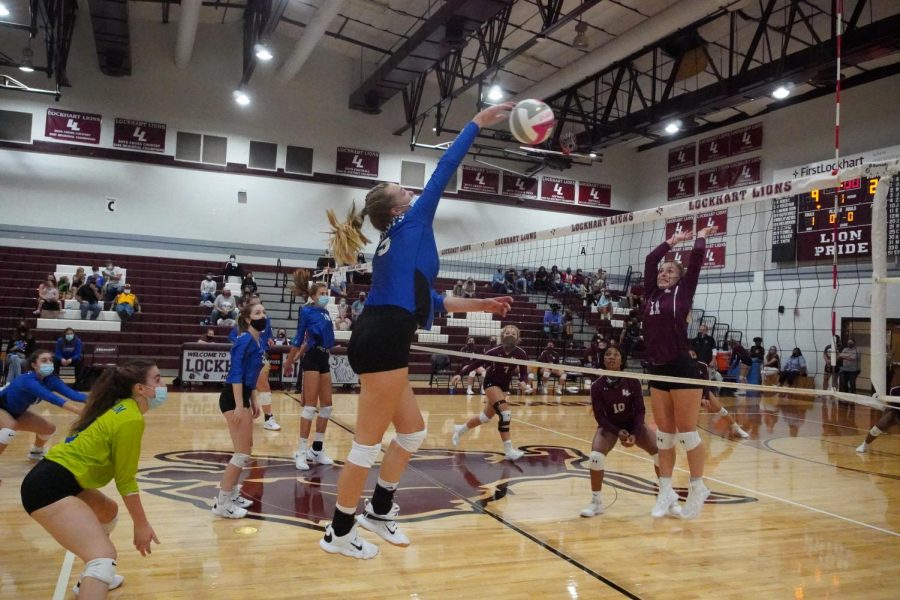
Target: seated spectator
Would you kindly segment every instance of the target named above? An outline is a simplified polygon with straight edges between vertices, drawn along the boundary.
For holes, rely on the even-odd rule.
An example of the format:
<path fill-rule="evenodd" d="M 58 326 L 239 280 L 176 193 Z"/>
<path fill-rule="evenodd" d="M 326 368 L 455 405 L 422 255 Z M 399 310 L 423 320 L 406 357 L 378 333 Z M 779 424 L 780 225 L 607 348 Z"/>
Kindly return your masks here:
<path fill-rule="evenodd" d="M 563 329 L 563 340 L 569 340 L 573 339 L 574 335 L 574 316 L 570 308 L 566 308 L 563 315 L 563 321 L 562 325 Z M 565 345 L 562 347 L 565 348 Z"/>
<path fill-rule="evenodd" d="M 54 374 L 59 376 L 60 368 L 71 366 L 73 367 L 76 381 L 80 379 L 83 365 L 83 346 L 82 342 L 73 329 L 70 327 L 65 329 L 63 335 L 57 339 L 54 355 L 54 365 L 55 369 Z"/>
<path fill-rule="evenodd" d="M 337 270 L 333 273 L 331 280 L 330 287 L 331 292 L 336 296 L 340 298 L 345 298 L 347 290 L 345 271 Z"/>
<path fill-rule="evenodd" d="M 39 315 L 43 318 L 58 318 L 61 307 L 59 300 L 60 300 L 60 294 L 57 285 L 55 274 L 49 274 L 46 280 L 42 282 L 38 289 L 38 308 L 34 314 Z"/>
<path fill-rule="evenodd" d="M 253 275 L 252 271 L 248 271 L 242 280 L 241 284 L 241 288 L 243 291 L 243 293 L 257 293 L 258 289 L 258 286 Z"/>
<path fill-rule="evenodd" d="M 748 351 L 742 346 L 738 340 L 734 339 L 730 339 L 728 343 L 731 350 L 731 357 L 729 367 L 729 371 L 738 368 L 738 381 L 742 383 L 746 383 L 749 369 L 752 364 L 752 360 Z"/>
<path fill-rule="evenodd" d="M 580 282 L 574 283 L 572 287 L 572 291 L 582 302 L 586 301 L 587 297 L 587 290 L 582 279 Z"/>
<path fill-rule="evenodd" d="M 217 290 L 217 286 L 212 273 L 208 273 L 203 281 L 201 281 L 200 290 L 200 305 L 209 308 L 211 308 L 215 299 Z"/>
<path fill-rule="evenodd" d="M 564 273 L 560 273 L 560 291 L 564 291 L 566 292 L 571 290 L 574 282 L 574 277 L 572 271 L 570 267 L 567 267 Z"/>
<path fill-rule="evenodd" d="M 317 280 L 326 280 L 327 283 L 328 276 L 336 267 L 336 262 L 334 257 L 332 256 L 330 248 L 326 248 L 321 256 L 317 259 L 316 270 L 323 272 L 321 276 L 317 277 Z"/>
<path fill-rule="evenodd" d="M 609 345 L 604 337 L 595 338 L 587 347 L 581 361 L 583 366 L 589 366 L 593 368 L 603 368 L 603 356 Z"/>
<path fill-rule="evenodd" d="M 74 292 L 79 288 L 85 283 L 86 277 L 85 271 L 83 267 L 78 267 L 71 281 L 69 288 L 69 299 L 73 296 Z"/>
<path fill-rule="evenodd" d="M 91 314 L 91 320 L 96 320 L 101 312 L 100 299 L 100 293 L 99 289 L 95 284 L 98 279 L 89 277 L 86 283 L 77 290 L 75 298 L 80 304 L 80 311 L 82 320 L 86 319 L 89 311 Z"/>
<path fill-rule="evenodd" d="M 545 267 L 541 265 L 535 274 L 534 279 L 534 291 L 546 291 L 548 288 L 548 279 L 549 275 Z"/>
<path fill-rule="evenodd" d="M 556 387 L 556 393 L 561 396 L 565 387 L 566 373 L 564 369 L 554 369 L 544 368 L 538 370 L 537 377 L 537 382 L 539 393 L 546 394 L 546 387 L 544 381 L 552 376 L 559 377 L 559 383 Z M 548 341 L 544 351 L 539 356 L 538 361 L 542 363 L 556 364 L 560 364 L 561 358 L 559 354 L 556 350 L 552 341 Z"/>
<path fill-rule="evenodd" d="M 563 331 L 563 316 L 560 311 L 560 305 L 555 303 L 550 305 L 551 306 L 550 310 L 545 311 L 543 322 L 543 330 L 545 335 L 549 338 L 555 340 L 559 340 Z"/>
<path fill-rule="evenodd" d="M 356 283 L 363 283 L 362 277 L 358 276 L 357 271 L 361 276 L 366 270 L 366 260 L 365 255 L 361 250 L 357 254 L 355 269 L 347 272 L 347 282 L 351 284 Z"/>
<path fill-rule="evenodd" d="M 223 271 L 223 283 L 227 283 L 230 277 L 235 277 L 242 280 L 244 275 L 244 271 L 242 266 L 238 262 L 235 255 L 231 254 L 224 266 Z"/>
<path fill-rule="evenodd" d="M 534 292 L 534 287 L 535 277 L 534 272 L 526 268 L 523 271 L 522 277 L 525 281 L 525 292 L 530 293 Z"/>
<path fill-rule="evenodd" d="M 453 297 L 457 297 L 459 298 L 463 297 L 463 280 L 458 280 L 454 286 L 452 292 Z"/>
<path fill-rule="evenodd" d="M 578 268 L 573 276 L 573 280 L 572 282 L 574 286 L 579 284 L 584 285 L 585 281 L 585 277 L 582 269 Z"/>
<path fill-rule="evenodd" d="M 642 341 L 640 321 L 637 317 L 631 316 L 625 321 L 619 340 L 619 346 L 625 354 L 630 356 Z"/>
<path fill-rule="evenodd" d="M 33 334 L 25 321 L 21 319 L 6 348 L 7 385 L 22 373 L 22 366 L 26 364 L 27 358 L 35 351 L 36 343 Z"/>
<path fill-rule="evenodd" d="M 60 300 L 68 299 L 70 293 L 71 287 L 71 282 L 68 276 L 63 276 L 59 278 L 58 287 L 60 298 Z"/>
<path fill-rule="evenodd" d="M 474 281 L 474 277 L 469 277 L 464 284 L 463 289 L 463 296 L 466 298 L 471 298 L 475 297 L 477 287 Z"/>
<path fill-rule="evenodd" d="M 607 272 L 599 267 L 597 272 L 593 279 L 593 287 L 595 291 L 599 291 L 606 287 L 606 278 Z"/>
<path fill-rule="evenodd" d="M 351 308 L 351 319 L 355 322 L 359 317 L 363 311 L 365 306 L 366 296 L 365 292 L 360 292 L 357 300 L 352 303 Z"/>
<path fill-rule="evenodd" d="M 352 327 L 352 321 L 350 318 L 350 311 L 345 298 L 340 298 L 340 299 L 337 305 L 338 313 L 334 326 L 335 330 L 346 331 Z"/>
<path fill-rule="evenodd" d="M 123 290 L 125 285 L 121 268 L 114 266 L 112 259 L 107 259 L 105 267 L 102 271 L 102 275 L 104 279 L 104 302 L 109 302 L 113 307 L 115 303 L 114 300 Z"/>
<path fill-rule="evenodd" d="M 99 267 L 92 267 L 92 274 L 86 278 L 85 283 L 92 283 L 99 293 L 103 288 L 105 281 L 100 271 Z"/>
<path fill-rule="evenodd" d="M 140 305 L 137 297 L 132 291 L 131 284 L 125 284 L 123 291 L 116 296 L 113 302 L 114 309 L 123 324 L 127 323 L 136 313 L 141 311 Z"/>
<path fill-rule="evenodd" d="M 504 293 L 510 294 L 514 292 L 516 288 L 516 280 L 518 279 L 518 275 L 516 269 L 510 268 L 505 272 L 504 277 L 504 286 L 505 290 Z"/>
<path fill-rule="evenodd" d="M 290 346 L 290 340 L 286 334 L 286 330 L 282 329 L 278 329 L 276 335 L 273 339 L 273 346 Z"/>
<path fill-rule="evenodd" d="M 515 290 L 516 292 L 527 293 L 528 291 L 528 285 L 527 280 L 528 270 L 527 268 L 523 268 L 516 278 L 514 284 Z"/>
<path fill-rule="evenodd" d="M 793 386 L 798 376 L 807 376 L 807 365 L 800 349 L 795 347 L 792 352 L 791 356 L 785 361 L 784 366 L 779 377 L 779 384 Z"/>
<path fill-rule="evenodd" d="M 224 288 L 220 294 L 215 300 L 213 304 L 213 309 L 208 320 L 208 324 L 213 325 L 219 324 L 220 321 L 236 320 L 238 312 L 236 308 L 235 300 L 228 288 Z"/>
<path fill-rule="evenodd" d="M 612 299 L 609 295 L 608 289 L 604 287 L 596 301 L 596 305 L 601 319 L 608 320 L 611 318 L 612 308 Z"/>
<path fill-rule="evenodd" d="M 639 281 L 631 286 L 630 295 L 630 308 L 634 309 L 638 309 L 642 306 L 643 298 L 645 291 L 644 286 L 642 281 Z"/>
<path fill-rule="evenodd" d="M 196 343 L 215 343 L 215 330 L 211 328 L 208 328 L 205 334 L 198 339 Z"/>
<path fill-rule="evenodd" d="M 562 277 L 556 265 L 553 265 L 550 271 L 548 281 L 549 279 L 549 291 L 552 293 L 557 293 L 562 291 L 563 289 Z"/>
<path fill-rule="evenodd" d="M 502 293 L 506 293 L 505 275 L 502 268 L 498 266 L 492 278 L 491 285 L 491 291 L 498 294 Z"/>
<path fill-rule="evenodd" d="M 781 363 L 779 355 L 776 346 L 771 346 L 764 358 L 762 369 L 763 380 L 764 384 L 769 385 L 774 384 L 775 378 L 779 375 L 779 371 Z"/>

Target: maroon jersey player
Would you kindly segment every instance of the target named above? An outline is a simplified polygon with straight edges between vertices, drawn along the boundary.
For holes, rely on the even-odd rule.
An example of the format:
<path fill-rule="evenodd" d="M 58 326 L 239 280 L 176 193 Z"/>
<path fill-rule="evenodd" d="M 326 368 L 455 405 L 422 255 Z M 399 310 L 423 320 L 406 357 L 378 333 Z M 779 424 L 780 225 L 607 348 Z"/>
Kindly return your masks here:
<path fill-rule="evenodd" d="M 643 282 L 646 287 L 646 298 L 642 308 L 643 331 L 646 347 L 645 360 L 650 363 L 650 374 L 695 379 L 697 375 L 696 362 L 690 358 L 687 334 L 687 319 L 691 310 L 706 246 L 706 236 L 717 231 L 717 227 L 708 227 L 699 231 L 686 268 L 679 262 L 669 261 L 661 263 L 669 250 L 676 245 L 693 237 L 693 231 L 679 231 L 647 255 Z M 675 461 L 675 445 L 678 441 L 686 449 L 691 478 L 688 497 L 682 513 L 682 518 L 696 518 L 710 492 L 702 481 L 705 453 L 697 428 L 702 391 L 701 386 L 691 383 L 675 383 L 651 380 L 650 390 L 654 416 L 658 426 L 657 437 L 661 474 L 658 497 L 650 515 L 658 518 L 672 513 L 671 509 L 678 501 L 671 479 Z"/>
<path fill-rule="evenodd" d="M 604 464 L 606 456 L 619 440 L 626 447 L 636 445 L 644 450 L 653 458 L 657 476 L 659 475 L 658 460 L 658 450 L 655 436 L 645 424 L 645 408 L 641 383 L 634 379 L 603 375 L 591 385 L 591 399 L 593 411 L 598 427 L 594 435 L 589 463 L 592 495 L 591 504 L 581 511 L 581 517 L 591 517 L 604 513 L 600 497 L 604 473 Z M 605 352 L 603 358 L 605 369 L 612 371 L 623 371 L 624 359 L 619 349 L 611 346 Z M 676 504 L 671 507 L 676 515 L 679 511 L 680 507 Z"/>
<path fill-rule="evenodd" d="M 489 357 L 498 357 L 527 360 L 527 356 L 524 350 L 518 346 L 520 335 L 518 328 L 509 324 L 501 330 L 501 345 L 490 349 L 484 355 L 489 358 L 476 360 L 462 367 L 457 375 L 452 378 L 451 387 L 461 380 L 461 374 L 470 372 L 479 367 L 485 367 L 484 388 L 486 392 L 487 401 L 483 412 L 470 418 L 463 424 L 454 426 L 452 441 L 454 446 L 458 445 L 460 437 L 469 430 L 489 422 L 496 414 L 499 418 L 498 428 L 505 452 L 505 459 L 513 461 L 519 459 L 525 453 L 513 447 L 510 436 L 511 410 L 505 398 L 509 392 L 513 376 L 518 372 L 520 390 L 525 391 L 527 384 L 527 370 L 526 366 L 493 361 Z"/>
<path fill-rule="evenodd" d="M 552 376 L 556 376 L 559 380 L 556 388 L 556 392 L 559 396 L 564 393 L 566 378 L 566 371 L 562 369 L 539 368 L 537 372 L 537 382 L 540 394 L 546 394 L 546 386 L 544 382 Z M 561 358 L 559 354 L 555 349 L 554 343 L 552 340 L 547 343 L 546 349 L 539 355 L 538 361 L 542 363 L 559 365 L 561 362 Z"/>

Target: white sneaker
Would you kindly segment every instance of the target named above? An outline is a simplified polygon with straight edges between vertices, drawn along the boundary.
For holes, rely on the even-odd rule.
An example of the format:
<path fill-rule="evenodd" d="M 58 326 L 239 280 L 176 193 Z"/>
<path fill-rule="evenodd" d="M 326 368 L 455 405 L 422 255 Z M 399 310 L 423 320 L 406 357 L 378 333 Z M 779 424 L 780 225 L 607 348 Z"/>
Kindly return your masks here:
<path fill-rule="evenodd" d="M 365 559 L 370 559 L 377 555 L 379 550 L 377 545 L 371 543 L 358 536 L 358 528 L 354 525 L 347 535 L 340 537 L 335 535 L 331 524 L 326 526 L 324 535 L 319 544 L 324 551 L 334 554 L 341 554 L 352 558 Z"/>
<path fill-rule="evenodd" d="M 109 590 L 114 590 L 118 588 L 123 584 L 124 580 L 124 576 L 115 573 L 114 577 L 113 582 L 109 584 Z M 79 596 L 81 583 L 84 576 L 85 575 L 81 574 L 72 589 L 73 594 L 77 597 Z"/>
<path fill-rule="evenodd" d="M 29 451 L 28 455 L 28 459 L 38 461 L 45 457 L 48 448 L 44 447 L 40 448 L 32 447 Z"/>
<path fill-rule="evenodd" d="M 690 485 L 688 497 L 681 515 L 682 519 L 692 519 L 697 517 L 702 510 L 704 503 L 710 494 L 710 490 L 701 481 Z"/>
<path fill-rule="evenodd" d="M 253 501 L 240 495 L 240 491 L 241 490 L 237 489 L 233 492 L 231 500 L 234 505 L 245 510 L 253 505 Z"/>
<path fill-rule="evenodd" d="M 681 508 L 678 504 L 678 497 L 674 490 L 670 489 L 665 492 L 661 490 L 658 494 L 655 504 L 651 511 L 651 516 L 655 518 L 660 518 L 667 515 L 677 516 L 681 514 Z"/>
<path fill-rule="evenodd" d="M 378 535 L 393 545 L 404 547 L 410 544 L 408 537 L 400 531 L 398 525 L 393 519 L 399 515 L 399 507 L 395 502 L 387 515 L 379 515 L 375 514 L 370 501 L 366 499 L 365 506 L 365 510 L 356 516 L 356 522 L 364 528 Z"/>
<path fill-rule="evenodd" d="M 316 451 L 310 448 L 307 452 L 307 462 L 322 465 L 333 465 L 334 461 L 327 454 L 324 448 L 320 451 Z"/>
<path fill-rule="evenodd" d="M 854 450 L 858 453 L 866 453 L 868 450 L 867 443 L 863 442 Z"/>
<path fill-rule="evenodd" d="M 299 451 L 295 451 L 293 455 L 295 462 L 295 468 L 298 470 L 305 471 L 310 469 L 308 462 L 307 464 L 306 454 Z"/>
<path fill-rule="evenodd" d="M 282 428 L 277 422 L 273 416 L 264 422 L 263 427 L 264 429 L 272 431 L 278 431 L 282 429 Z"/>
<path fill-rule="evenodd" d="M 505 454 L 505 460 L 515 461 L 521 458 L 525 454 L 522 450 L 514 449 Z"/>
<path fill-rule="evenodd" d="M 604 514 L 604 510 L 601 504 L 592 502 L 592 503 L 581 511 L 580 515 L 583 517 L 588 518 Z"/>
<path fill-rule="evenodd" d="M 468 395 L 473 395 L 474 393 L 472 387 L 468 387 L 466 393 Z"/>
<path fill-rule="evenodd" d="M 244 518 L 248 512 L 246 509 L 236 505 L 234 502 L 230 502 L 226 505 L 219 506 L 217 498 L 211 510 L 217 516 L 232 519 L 237 519 Z"/>
<path fill-rule="evenodd" d="M 453 446 L 458 446 L 461 436 L 468 430 L 467 425 L 464 424 L 460 425 L 454 425 L 454 430 L 451 438 L 451 442 Z"/>
<path fill-rule="evenodd" d="M 731 426 L 732 433 L 744 439 L 747 439 L 751 436 L 736 423 Z"/>
<path fill-rule="evenodd" d="M 562 395 L 563 393 L 563 388 L 559 386 L 556 386 L 556 394 L 558 395 Z"/>

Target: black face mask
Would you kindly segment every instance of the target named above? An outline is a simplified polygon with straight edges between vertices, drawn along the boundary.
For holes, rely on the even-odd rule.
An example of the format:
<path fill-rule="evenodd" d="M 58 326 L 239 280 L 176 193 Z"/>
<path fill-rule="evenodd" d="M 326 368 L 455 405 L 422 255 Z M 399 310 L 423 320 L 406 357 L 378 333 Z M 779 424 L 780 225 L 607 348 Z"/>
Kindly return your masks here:
<path fill-rule="evenodd" d="M 514 338 L 505 338 L 502 340 L 502 344 L 504 351 L 509 352 L 515 349 L 517 340 Z"/>
<path fill-rule="evenodd" d="M 250 325 L 255 329 L 260 332 L 264 331 L 266 327 L 266 318 L 264 317 L 258 319 L 254 319 L 250 321 Z"/>

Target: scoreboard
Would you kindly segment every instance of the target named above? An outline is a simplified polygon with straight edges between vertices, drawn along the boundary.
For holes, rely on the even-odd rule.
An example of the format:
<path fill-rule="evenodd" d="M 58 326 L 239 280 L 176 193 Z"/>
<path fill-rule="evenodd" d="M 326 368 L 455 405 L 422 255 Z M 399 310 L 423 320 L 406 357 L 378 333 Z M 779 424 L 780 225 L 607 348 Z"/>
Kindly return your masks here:
<path fill-rule="evenodd" d="M 858 178 L 842 182 L 840 188 L 813 190 L 809 193 L 776 200 L 773 209 L 773 225 L 772 262 L 800 260 L 832 260 L 836 248 L 839 257 L 859 257 L 871 255 L 871 233 L 873 201 L 878 179 Z M 896 175 L 889 183 L 891 187 L 888 196 L 888 236 L 889 254 L 897 254 L 900 223 L 897 213 L 897 204 L 900 199 L 900 187 Z"/>

